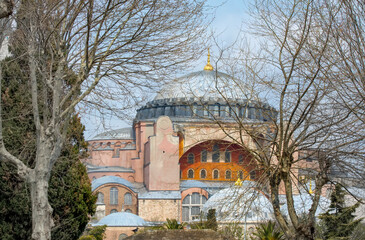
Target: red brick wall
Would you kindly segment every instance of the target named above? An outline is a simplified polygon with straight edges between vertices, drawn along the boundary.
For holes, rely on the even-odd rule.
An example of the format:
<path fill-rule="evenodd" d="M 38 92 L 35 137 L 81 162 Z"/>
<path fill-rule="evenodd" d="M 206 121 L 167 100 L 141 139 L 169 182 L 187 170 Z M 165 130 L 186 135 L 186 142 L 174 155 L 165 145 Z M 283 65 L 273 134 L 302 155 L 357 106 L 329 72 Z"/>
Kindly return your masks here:
<path fill-rule="evenodd" d="M 128 188 L 122 185 L 118 184 L 105 184 L 96 189 L 94 192 L 97 196 L 98 192 L 100 192 L 104 194 L 105 214 L 105 215 L 109 215 L 111 210 L 115 209 L 119 212 L 121 212 L 123 206 L 123 210 L 129 209 L 133 212 L 131 213 L 137 214 L 137 197 L 136 193 L 135 193 Z M 110 202 L 110 189 L 115 186 L 118 190 L 118 204 L 114 205 L 115 204 L 111 205 Z M 128 192 L 132 194 L 132 205 L 124 205 L 124 195 Z"/>
<path fill-rule="evenodd" d="M 236 144 L 231 143 L 223 141 L 210 141 L 208 142 L 201 143 L 193 147 L 183 154 L 179 161 L 180 165 L 181 175 L 181 179 L 184 180 L 194 179 L 195 180 L 205 180 L 228 181 L 237 181 L 239 171 L 243 171 L 246 180 L 250 180 L 249 172 L 256 168 L 251 156 L 242 148 Z M 212 162 L 212 149 L 215 144 L 218 144 L 220 148 L 220 162 Z M 201 150 L 206 149 L 210 154 L 208 152 L 208 162 L 201 162 Z M 223 161 L 225 161 L 225 152 L 227 148 L 231 153 L 231 162 L 227 163 Z M 188 153 L 194 153 L 195 159 L 193 164 L 188 163 Z M 207 175 L 205 179 L 200 179 L 200 172 L 203 168 L 206 170 Z M 213 172 L 216 168 L 219 172 L 219 178 L 214 180 L 213 176 Z M 194 178 L 188 178 L 188 173 L 189 169 L 194 170 Z M 226 180 L 226 170 L 231 170 L 231 179 Z M 239 157 L 242 153 L 244 159 L 243 164 L 239 162 Z M 258 173 L 256 173 L 256 177 L 258 177 Z"/>

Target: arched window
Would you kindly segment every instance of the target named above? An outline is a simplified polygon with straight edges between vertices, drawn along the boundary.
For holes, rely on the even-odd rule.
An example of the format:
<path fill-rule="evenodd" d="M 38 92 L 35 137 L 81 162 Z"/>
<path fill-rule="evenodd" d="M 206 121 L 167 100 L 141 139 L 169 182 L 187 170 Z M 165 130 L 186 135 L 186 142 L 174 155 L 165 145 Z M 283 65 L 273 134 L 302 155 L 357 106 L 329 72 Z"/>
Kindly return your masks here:
<path fill-rule="evenodd" d="M 126 209 L 125 212 L 130 213 L 132 213 L 132 210 L 130 209 Z"/>
<path fill-rule="evenodd" d="M 128 235 L 123 233 L 124 234 L 120 234 L 118 238 L 118 240 L 122 240 L 128 237 Z"/>
<path fill-rule="evenodd" d="M 200 177 L 201 179 L 205 179 L 206 177 L 206 170 L 204 169 L 203 168 L 200 172 Z"/>
<path fill-rule="evenodd" d="M 114 187 L 113 186 L 110 190 L 110 204 L 114 204 L 112 205 L 118 204 L 118 189 Z"/>
<path fill-rule="evenodd" d="M 253 169 L 251 172 L 250 170 L 250 178 L 251 180 L 255 180 L 256 178 L 256 173 Z"/>
<path fill-rule="evenodd" d="M 243 164 L 244 160 L 243 154 L 240 154 L 238 159 L 238 163 L 241 164 Z"/>
<path fill-rule="evenodd" d="M 219 177 L 219 172 L 216 168 L 214 171 L 213 169 L 213 177 L 214 179 L 218 179 Z"/>
<path fill-rule="evenodd" d="M 230 150 L 227 149 L 225 152 L 225 161 L 226 163 L 231 162 L 231 154 Z"/>
<path fill-rule="evenodd" d="M 190 204 L 190 195 L 187 195 L 183 200 L 183 202 L 181 203 L 186 204 Z"/>
<path fill-rule="evenodd" d="M 124 205 L 132 205 L 132 194 L 130 193 L 126 193 L 124 196 Z"/>
<path fill-rule="evenodd" d="M 231 179 L 231 171 L 229 170 L 227 170 L 225 174 L 225 178 L 227 179 Z"/>
<path fill-rule="evenodd" d="M 188 172 L 188 178 L 194 178 L 194 171 L 191 169 L 189 169 Z"/>
<path fill-rule="evenodd" d="M 216 144 L 213 146 L 212 161 L 213 162 L 219 162 L 220 157 L 219 146 L 220 145 Z"/>
<path fill-rule="evenodd" d="M 98 192 L 97 199 L 97 204 L 104 204 L 104 194 L 100 192 Z"/>
<path fill-rule="evenodd" d="M 110 212 L 110 214 L 119 212 L 116 210 L 118 209 L 112 209 Z"/>
<path fill-rule="evenodd" d="M 204 148 L 201 152 L 201 162 L 207 162 L 207 150 L 205 149 Z"/>
<path fill-rule="evenodd" d="M 193 164 L 194 162 L 195 157 L 193 153 L 189 153 L 187 157 L 188 159 L 188 161 L 186 161 L 190 164 Z"/>
<path fill-rule="evenodd" d="M 238 179 L 239 177 L 242 181 L 243 177 L 243 172 L 244 171 L 240 170 L 238 172 Z"/>
<path fill-rule="evenodd" d="M 182 201 L 182 220 L 185 221 L 189 221 L 197 219 L 200 217 L 201 211 L 202 206 L 206 203 L 207 199 L 205 196 L 200 194 L 200 193 L 195 192 L 190 195 L 187 195 Z"/>

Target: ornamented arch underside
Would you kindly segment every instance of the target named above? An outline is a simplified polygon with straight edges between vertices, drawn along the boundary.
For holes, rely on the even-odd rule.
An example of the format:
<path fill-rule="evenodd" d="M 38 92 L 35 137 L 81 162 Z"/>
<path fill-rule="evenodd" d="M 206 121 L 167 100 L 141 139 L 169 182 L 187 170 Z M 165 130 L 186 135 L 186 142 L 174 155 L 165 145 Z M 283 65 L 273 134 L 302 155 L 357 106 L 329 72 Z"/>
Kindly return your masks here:
<path fill-rule="evenodd" d="M 180 179 L 183 180 L 231 181 L 236 181 L 238 178 L 246 180 L 253 180 L 257 179 L 256 166 L 250 154 L 238 145 L 226 141 L 218 140 L 213 140 L 200 143 L 192 147 L 181 156 L 179 160 L 180 166 Z"/>

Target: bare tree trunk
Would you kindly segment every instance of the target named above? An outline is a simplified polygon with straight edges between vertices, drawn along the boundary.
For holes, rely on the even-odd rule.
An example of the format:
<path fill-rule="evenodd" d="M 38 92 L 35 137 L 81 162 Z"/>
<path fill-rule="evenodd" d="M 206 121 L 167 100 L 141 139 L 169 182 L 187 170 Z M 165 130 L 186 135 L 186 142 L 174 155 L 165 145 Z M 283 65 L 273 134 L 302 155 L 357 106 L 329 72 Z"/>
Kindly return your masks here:
<path fill-rule="evenodd" d="M 120 103 L 125 103 L 128 108 L 135 105 L 130 103 L 130 99 L 143 100 L 137 91 L 154 86 L 165 75 L 168 69 L 178 69 L 196 56 L 196 40 L 203 39 L 205 28 L 201 27 L 205 0 L 191 2 L 187 0 L 170 1 L 22 1 L 17 10 L 17 33 L 13 43 L 24 51 L 28 59 L 30 89 L 32 97 L 32 110 L 37 137 L 35 167 L 31 168 L 25 165 L 22 160 L 12 155 L 5 149 L 2 133 L 1 97 L 0 101 L 0 160 L 15 165 L 19 176 L 25 180 L 30 186 L 32 206 L 32 238 L 38 240 L 51 240 L 52 210 L 48 201 L 48 184 L 52 168 L 60 153 L 65 137 L 68 120 L 75 107 L 91 93 L 96 95 L 95 106 L 103 106 L 114 114 L 116 110 L 120 111 Z M 120 86 L 120 93 L 110 92 L 109 85 Z M 12 0 L 0 0 L 0 16 L 3 3 L 12 3 Z M 0 37 L 4 28 L 0 25 Z M 129 97 L 135 91 L 137 97 Z M 112 103 L 114 100 L 117 104 L 115 108 Z M 147 81 L 142 84 L 144 78 Z M 104 84 L 98 83 L 104 80 Z"/>
<path fill-rule="evenodd" d="M 35 169 L 32 175 L 30 182 L 30 186 L 32 207 L 32 238 L 39 240 L 51 240 L 51 229 L 53 225 L 52 216 L 52 209 L 49 203 L 48 198 L 48 184 L 49 174 L 47 171 L 40 169 Z"/>
<path fill-rule="evenodd" d="M 56 149 L 56 156 L 58 156 L 59 149 L 61 149 L 63 144 L 55 145 L 59 143 L 53 139 L 56 139 L 55 135 L 51 133 L 50 136 L 45 136 L 41 132 L 40 140 L 38 145 L 36 161 L 36 165 L 28 179 L 27 179 L 30 185 L 32 208 L 32 238 L 36 240 L 51 240 L 51 230 L 54 225 L 52 214 L 53 210 L 49 203 L 48 198 L 49 181 L 51 172 L 49 169 L 52 169 L 52 164 L 54 161 L 55 152 L 54 149 Z"/>

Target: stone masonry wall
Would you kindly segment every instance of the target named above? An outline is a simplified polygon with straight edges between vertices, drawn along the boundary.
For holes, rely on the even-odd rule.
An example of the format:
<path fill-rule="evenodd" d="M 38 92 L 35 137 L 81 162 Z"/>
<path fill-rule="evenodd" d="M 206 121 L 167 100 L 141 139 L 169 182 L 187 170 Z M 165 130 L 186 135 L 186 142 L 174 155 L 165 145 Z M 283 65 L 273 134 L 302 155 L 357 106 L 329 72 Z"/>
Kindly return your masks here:
<path fill-rule="evenodd" d="M 174 200 L 157 200 L 153 199 L 149 200 L 140 200 L 142 199 L 138 200 L 139 211 L 138 215 L 147 221 L 166 221 L 166 218 L 175 219 L 179 221 L 180 217 L 179 211 L 180 209 L 180 199 Z"/>

